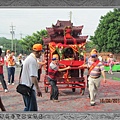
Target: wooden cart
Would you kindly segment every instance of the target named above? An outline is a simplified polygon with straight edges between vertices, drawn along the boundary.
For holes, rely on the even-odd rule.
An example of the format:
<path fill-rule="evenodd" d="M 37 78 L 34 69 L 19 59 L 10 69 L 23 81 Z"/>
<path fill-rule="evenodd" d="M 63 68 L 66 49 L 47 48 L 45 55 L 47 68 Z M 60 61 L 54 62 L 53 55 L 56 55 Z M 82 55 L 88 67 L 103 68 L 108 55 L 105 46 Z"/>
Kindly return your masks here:
<path fill-rule="evenodd" d="M 71 89 L 74 93 L 77 88 L 80 89 L 80 94 L 84 95 L 85 87 L 84 69 L 80 69 L 77 67 L 85 63 L 85 58 L 86 60 L 85 53 L 85 48 L 86 40 L 88 36 L 77 36 L 80 34 L 83 27 L 84 26 L 79 26 L 75 27 L 71 22 L 72 21 L 57 21 L 57 24 L 52 26 L 52 28 L 46 28 L 48 32 L 48 37 L 44 38 L 43 39 L 45 47 L 45 57 L 47 62 L 46 65 L 46 75 L 44 79 L 44 82 L 45 92 L 48 92 L 48 89 L 51 87 L 47 79 L 48 72 L 48 68 L 50 63 L 52 59 L 52 55 L 55 53 L 59 55 L 60 60 L 59 62 L 67 67 L 67 66 L 71 66 L 71 68 L 72 69 L 61 72 L 59 72 L 59 74 L 57 78 L 57 83 L 58 89 Z M 67 23 L 67 27 L 66 25 Z M 62 65 L 61 67 L 63 67 Z"/>

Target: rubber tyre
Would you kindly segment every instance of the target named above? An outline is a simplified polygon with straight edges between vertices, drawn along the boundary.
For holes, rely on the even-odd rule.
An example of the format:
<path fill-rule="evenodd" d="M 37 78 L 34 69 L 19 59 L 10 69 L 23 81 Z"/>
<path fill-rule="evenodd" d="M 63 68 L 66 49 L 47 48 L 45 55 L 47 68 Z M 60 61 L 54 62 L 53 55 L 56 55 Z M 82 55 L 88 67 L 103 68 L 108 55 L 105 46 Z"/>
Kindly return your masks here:
<path fill-rule="evenodd" d="M 75 88 L 72 88 L 72 92 L 75 92 Z"/>

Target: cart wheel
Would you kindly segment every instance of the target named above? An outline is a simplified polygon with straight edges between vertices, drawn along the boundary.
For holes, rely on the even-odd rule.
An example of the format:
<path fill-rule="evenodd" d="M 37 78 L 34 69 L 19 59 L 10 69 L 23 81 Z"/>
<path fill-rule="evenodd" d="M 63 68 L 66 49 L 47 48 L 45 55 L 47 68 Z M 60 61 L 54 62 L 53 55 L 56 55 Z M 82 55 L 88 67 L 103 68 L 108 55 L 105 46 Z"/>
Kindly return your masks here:
<path fill-rule="evenodd" d="M 48 91 L 48 87 L 45 87 L 45 93 L 49 92 Z"/>
<path fill-rule="evenodd" d="M 75 88 L 72 88 L 72 92 L 75 92 Z"/>
<path fill-rule="evenodd" d="M 72 92 L 75 92 L 75 88 L 72 88 Z M 74 83 L 73 85 L 72 83 L 72 87 L 75 87 Z"/>
<path fill-rule="evenodd" d="M 85 89 L 86 88 L 81 88 L 80 95 L 84 95 Z"/>

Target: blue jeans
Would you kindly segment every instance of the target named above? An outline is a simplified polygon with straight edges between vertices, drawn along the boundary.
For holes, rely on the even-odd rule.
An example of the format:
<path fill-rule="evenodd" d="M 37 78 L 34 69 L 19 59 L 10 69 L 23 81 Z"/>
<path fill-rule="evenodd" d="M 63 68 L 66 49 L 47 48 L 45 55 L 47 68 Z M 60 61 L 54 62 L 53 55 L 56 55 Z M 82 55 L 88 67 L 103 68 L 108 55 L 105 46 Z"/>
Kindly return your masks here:
<path fill-rule="evenodd" d="M 57 100 L 58 100 L 59 91 L 57 85 L 56 86 L 57 82 L 56 80 L 50 79 L 48 76 L 48 80 L 51 86 L 51 89 L 50 100 L 54 100 L 52 99 Z"/>
<path fill-rule="evenodd" d="M 27 96 L 23 95 L 23 98 L 25 106 L 24 111 L 38 111 L 37 103 L 36 98 L 36 94 L 34 90 L 32 90 L 31 96 Z"/>
<path fill-rule="evenodd" d="M 15 67 L 8 67 L 8 83 L 14 83 L 14 77 L 15 71 Z M 11 78 L 12 76 L 12 80 Z M 11 81 L 10 82 L 10 80 L 11 80 Z"/>

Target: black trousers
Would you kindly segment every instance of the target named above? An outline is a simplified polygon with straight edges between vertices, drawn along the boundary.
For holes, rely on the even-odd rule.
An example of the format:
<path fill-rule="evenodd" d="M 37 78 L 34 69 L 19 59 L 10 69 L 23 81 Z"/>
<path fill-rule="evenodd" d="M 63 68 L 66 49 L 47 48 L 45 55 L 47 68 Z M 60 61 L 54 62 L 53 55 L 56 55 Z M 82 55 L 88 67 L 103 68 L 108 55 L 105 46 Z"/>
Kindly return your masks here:
<path fill-rule="evenodd" d="M 38 83 L 40 81 L 41 71 L 41 69 L 38 69 L 38 79 L 37 77 Z"/>
<path fill-rule="evenodd" d="M 51 86 L 51 90 L 50 97 L 51 100 L 58 100 L 59 91 L 57 85 L 56 86 L 57 82 L 58 81 L 48 78 L 49 82 Z"/>
<path fill-rule="evenodd" d="M 0 98 L 0 105 L 1 111 L 6 111 L 6 110 L 2 102 L 1 97 Z"/>
<path fill-rule="evenodd" d="M 7 89 L 6 81 L 4 79 L 4 75 L 2 74 L 0 74 L 0 80 L 3 87 L 3 89 Z"/>

